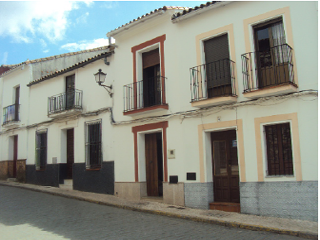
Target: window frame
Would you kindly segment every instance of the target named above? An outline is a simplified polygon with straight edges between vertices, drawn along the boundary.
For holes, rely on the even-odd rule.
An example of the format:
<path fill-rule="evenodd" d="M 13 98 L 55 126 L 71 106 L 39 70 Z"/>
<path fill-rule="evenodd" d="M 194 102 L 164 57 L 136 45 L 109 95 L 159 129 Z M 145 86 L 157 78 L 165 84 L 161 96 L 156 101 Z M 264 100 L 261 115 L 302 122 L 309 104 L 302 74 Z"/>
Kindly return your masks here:
<path fill-rule="evenodd" d="M 294 154 L 294 150 L 293 148 L 294 144 L 293 140 L 292 123 L 291 121 L 282 121 L 280 122 L 274 122 L 265 124 L 264 123 L 262 127 L 263 129 L 263 133 L 264 149 L 265 167 L 265 171 L 266 177 L 294 177 L 295 175 L 295 169 Z M 289 124 L 290 136 L 290 144 L 291 156 L 292 174 L 288 174 L 284 173 L 286 172 L 285 166 L 283 169 L 279 169 L 280 173 L 278 174 L 270 174 L 271 170 L 268 168 L 270 168 L 270 164 L 268 154 L 268 147 L 267 132 L 266 127 L 285 125 L 285 124 Z M 280 166 L 284 166 L 284 162 L 283 158 L 278 160 L 282 162 L 279 162 Z M 283 149 L 279 150 L 279 147 L 278 149 L 279 154 L 283 155 Z M 281 140 L 283 141 L 282 137 L 281 135 Z M 279 144 L 278 142 L 278 148 L 279 146 L 280 142 Z M 277 134 L 279 134 L 278 131 Z"/>
<path fill-rule="evenodd" d="M 102 140 L 102 119 L 96 119 L 98 120 L 89 121 L 85 122 L 85 161 L 86 169 L 89 169 L 98 170 L 101 168 L 103 160 L 103 152 L 102 145 L 103 147 Z M 99 133 L 98 137 L 100 138 L 97 144 L 98 146 L 99 144 L 99 151 L 100 151 L 98 159 L 98 164 L 93 164 L 91 163 L 89 147 L 90 147 L 89 130 L 89 126 L 92 125 L 96 125 L 98 124 L 100 125 L 99 129 Z"/>
<path fill-rule="evenodd" d="M 36 170 L 45 170 L 47 163 L 48 142 L 48 129 L 43 129 L 35 132 L 35 162 Z M 41 160 L 41 156 L 40 152 L 41 150 L 40 135 L 43 135 L 41 134 L 45 134 L 45 146 L 43 146 L 43 149 L 45 149 L 45 159 Z M 40 143 L 40 147 L 39 145 Z"/>

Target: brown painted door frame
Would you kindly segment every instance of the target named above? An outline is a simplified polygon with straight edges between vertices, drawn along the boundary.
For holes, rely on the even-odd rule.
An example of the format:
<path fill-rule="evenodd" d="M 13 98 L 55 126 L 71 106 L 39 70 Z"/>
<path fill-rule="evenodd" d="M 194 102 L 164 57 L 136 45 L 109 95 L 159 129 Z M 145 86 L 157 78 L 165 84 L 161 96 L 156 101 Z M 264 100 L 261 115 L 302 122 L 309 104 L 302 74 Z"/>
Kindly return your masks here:
<path fill-rule="evenodd" d="M 163 172 L 162 146 L 162 133 L 153 133 L 151 134 L 145 134 L 145 150 L 146 172 L 147 194 L 147 196 L 162 196 Z"/>
<path fill-rule="evenodd" d="M 237 152 L 236 130 L 226 130 L 228 131 L 216 132 L 211 132 L 212 158 L 214 190 L 214 202 L 229 202 L 238 203 L 240 202 L 239 179 L 239 172 Z"/>
<path fill-rule="evenodd" d="M 18 135 L 14 135 L 16 136 L 13 136 L 13 142 L 14 140 L 13 147 L 13 178 L 16 178 L 17 172 L 17 166 L 18 150 Z"/>
<path fill-rule="evenodd" d="M 67 148 L 67 179 L 72 179 L 72 168 L 74 161 L 74 129 L 72 128 L 67 130 L 67 142 L 66 140 Z"/>

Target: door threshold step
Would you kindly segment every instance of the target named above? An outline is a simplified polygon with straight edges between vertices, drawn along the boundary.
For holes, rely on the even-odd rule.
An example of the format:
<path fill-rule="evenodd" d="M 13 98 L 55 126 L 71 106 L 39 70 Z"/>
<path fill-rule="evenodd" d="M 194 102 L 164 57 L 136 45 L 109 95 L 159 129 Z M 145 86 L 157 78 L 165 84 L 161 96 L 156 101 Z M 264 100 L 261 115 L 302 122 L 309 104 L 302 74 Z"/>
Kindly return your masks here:
<path fill-rule="evenodd" d="M 240 203 L 224 202 L 211 202 L 213 203 L 209 203 L 211 211 L 212 210 L 217 210 L 229 212 L 240 212 Z"/>
<path fill-rule="evenodd" d="M 15 178 L 7 178 L 7 181 L 10 182 L 17 182 L 17 179 Z"/>
<path fill-rule="evenodd" d="M 162 203 L 163 201 L 163 197 L 155 197 L 151 196 L 147 196 L 145 197 L 141 197 L 141 200 L 145 201 L 149 201 Z"/>

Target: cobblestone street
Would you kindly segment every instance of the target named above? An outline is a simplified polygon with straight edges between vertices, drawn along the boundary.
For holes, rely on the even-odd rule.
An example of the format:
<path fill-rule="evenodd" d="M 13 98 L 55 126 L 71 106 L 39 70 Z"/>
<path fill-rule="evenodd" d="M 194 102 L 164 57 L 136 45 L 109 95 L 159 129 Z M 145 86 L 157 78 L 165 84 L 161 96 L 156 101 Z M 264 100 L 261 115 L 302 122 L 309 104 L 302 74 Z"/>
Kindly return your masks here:
<path fill-rule="evenodd" d="M 231 228 L 211 224 L 195 222 L 188 220 L 179 219 L 122 209 L 71 199 L 51 195 L 12 187 L 0 186 L 0 225 L 1 239 L 9 240 L 14 239 L 106 239 L 247 239 L 290 239 L 294 240 L 303 239 L 294 236 L 280 235 L 272 233 L 252 231 L 243 229 Z"/>

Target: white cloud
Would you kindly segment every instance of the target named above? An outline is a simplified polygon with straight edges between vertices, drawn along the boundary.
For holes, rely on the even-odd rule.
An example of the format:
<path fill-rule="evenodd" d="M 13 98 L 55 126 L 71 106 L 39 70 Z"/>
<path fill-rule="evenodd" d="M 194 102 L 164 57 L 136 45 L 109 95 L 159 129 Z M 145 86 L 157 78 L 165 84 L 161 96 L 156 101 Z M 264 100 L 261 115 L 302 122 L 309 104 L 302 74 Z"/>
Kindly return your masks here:
<path fill-rule="evenodd" d="M 86 23 L 87 21 L 87 17 L 89 16 L 89 12 L 86 12 L 86 13 L 82 15 L 76 19 L 76 23 Z"/>
<path fill-rule="evenodd" d="M 39 34 L 51 41 L 61 40 L 64 36 L 68 23 L 68 13 L 74 9 L 77 9 L 79 6 L 77 2 L 59 1 L 21 1 L 17 2 L 13 1 L 12 2 L 0 1 L 0 36 L 10 36 L 17 42 L 32 42 L 32 38 Z"/>
<path fill-rule="evenodd" d="M 4 52 L 3 57 L 1 61 L 1 66 L 3 64 L 7 64 L 8 54 L 8 52 Z"/>
<path fill-rule="evenodd" d="M 98 39 L 96 39 L 88 41 L 87 40 L 81 41 L 77 43 L 69 43 L 62 46 L 59 48 L 67 50 L 71 52 L 73 51 L 77 51 L 89 49 L 95 48 L 103 46 L 109 45 L 109 43 L 108 39 L 100 38 Z M 114 43 L 114 41 L 112 38 L 111 42 Z"/>

